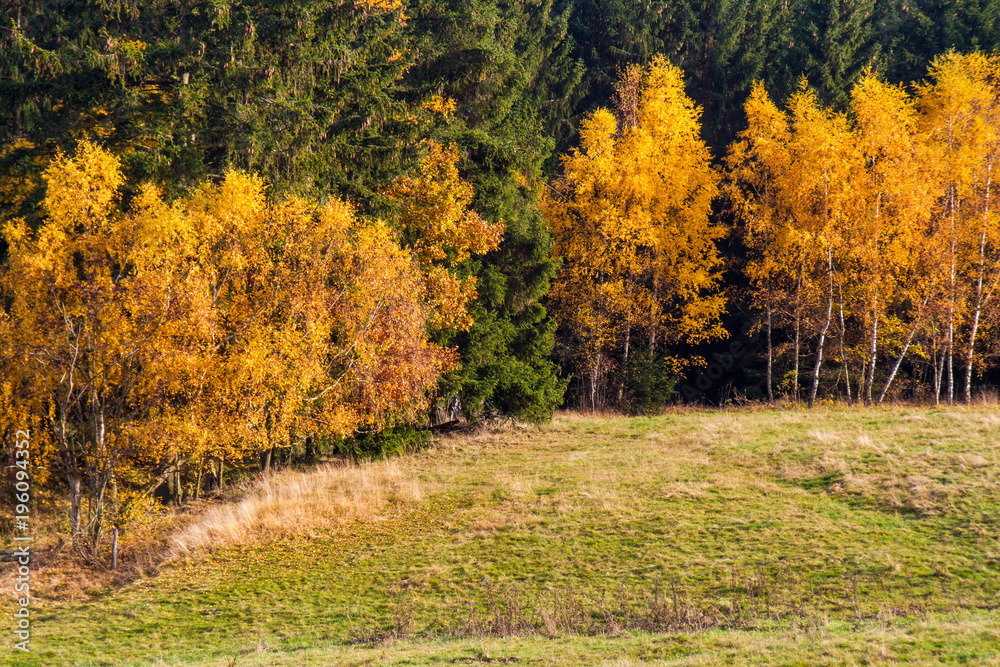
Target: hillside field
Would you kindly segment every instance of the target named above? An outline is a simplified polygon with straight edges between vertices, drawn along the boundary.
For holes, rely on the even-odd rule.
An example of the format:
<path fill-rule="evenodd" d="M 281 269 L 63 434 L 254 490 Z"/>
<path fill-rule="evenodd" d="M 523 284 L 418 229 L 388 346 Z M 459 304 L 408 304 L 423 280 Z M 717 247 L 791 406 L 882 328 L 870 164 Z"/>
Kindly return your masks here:
<path fill-rule="evenodd" d="M 23 665 L 138 665 L 259 666 L 489 664 L 543 665 L 874 664 L 1000 664 L 1000 410 L 994 407 L 858 409 L 828 406 L 814 410 L 780 409 L 681 411 L 653 418 L 602 417 L 563 412 L 543 428 L 501 428 L 442 438 L 419 454 L 342 470 L 282 472 L 272 480 L 271 501 L 255 503 L 244 528 L 201 526 L 196 517 L 176 558 L 156 575 L 73 602 L 50 595 L 37 606 L 29 658 L 4 650 L 0 663 Z"/>

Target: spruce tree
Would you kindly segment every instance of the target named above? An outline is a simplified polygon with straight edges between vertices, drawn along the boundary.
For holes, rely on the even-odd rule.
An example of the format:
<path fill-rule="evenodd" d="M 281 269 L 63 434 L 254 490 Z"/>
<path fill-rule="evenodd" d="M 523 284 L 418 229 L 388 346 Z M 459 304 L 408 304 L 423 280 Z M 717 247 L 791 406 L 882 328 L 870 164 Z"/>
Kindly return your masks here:
<path fill-rule="evenodd" d="M 784 94 L 791 93 L 798 78 L 804 77 L 822 100 L 838 109 L 847 109 L 850 97 L 850 91 L 867 67 L 877 71 L 883 63 L 882 35 L 879 24 L 888 9 L 874 0 L 807 0 L 800 5 L 800 14 L 792 27 L 792 45 L 782 68 L 785 79 L 777 88 Z"/>
<path fill-rule="evenodd" d="M 466 417 L 505 416 L 535 421 L 546 419 L 561 402 L 564 384 L 558 377 L 558 368 L 549 360 L 554 338 L 554 326 L 541 303 L 557 266 L 550 253 L 551 239 L 537 209 L 537 199 L 554 146 L 553 137 L 573 101 L 582 70 L 571 57 L 567 35 L 568 13 L 555 7 L 551 0 L 537 0 L 511 5 L 493 0 L 420 2 L 412 18 L 419 60 L 406 79 L 409 92 L 426 97 L 432 93 L 456 101 L 456 113 L 434 131 L 441 140 L 455 142 L 464 149 L 463 173 L 476 187 L 475 207 L 492 220 L 502 219 L 506 225 L 503 242 L 497 251 L 467 264 L 466 270 L 477 277 L 478 299 L 472 308 L 475 324 L 466 332 L 441 332 L 442 341 L 459 346 L 462 367 L 442 379 L 442 405 L 460 408 Z"/>
<path fill-rule="evenodd" d="M 656 19 L 655 33 L 660 49 L 673 54 L 672 61 L 684 70 L 689 94 L 703 109 L 703 133 L 718 156 L 743 125 L 742 106 L 755 80 L 764 80 L 767 88 L 784 86 L 785 75 L 779 64 L 788 50 L 791 39 L 791 20 L 794 15 L 795 3 L 783 3 L 772 0 L 690 0 L 684 3 L 672 3 L 665 6 Z"/>
<path fill-rule="evenodd" d="M 685 12 L 688 6 L 686 1 L 666 4 L 645 0 L 577 0 L 572 3 L 569 25 L 574 47 L 574 56 L 584 64 L 584 70 L 580 97 L 571 120 L 576 124 L 588 113 L 600 106 L 607 104 L 614 92 L 614 85 L 623 69 L 631 64 L 644 65 L 655 53 L 664 50 L 662 38 L 657 32 L 661 12 Z"/>
<path fill-rule="evenodd" d="M 1000 19 L 1000 0 L 964 0 L 958 3 L 951 0 L 919 0 L 903 3 L 895 11 L 895 19 L 890 44 L 887 76 L 891 81 L 908 82 L 922 79 L 926 74 L 928 65 L 935 56 L 953 50 L 963 53 L 978 51 L 989 53 L 1000 48 L 1000 33 L 996 28 Z"/>
<path fill-rule="evenodd" d="M 42 168 L 57 147 L 66 149 L 82 134 L 91 135 L 125 158 L 128 174 L 136 181 L 149 178 L 177 194 L 207 177 L 219 177 L 228 166 L 264 173 L 272 187 L 302 189 L 317 187 L 363 200 L 373 193 L 372 183 L 403 167 L 399 158 L 400 135 L 414 134 L 405 103 L 396 93 L 398 82 L 409 63 L 404 54 L 406 19 L 403 8 L 382 7 L 380 2 L 332 3 L 315 0 L 282 0 L 267 2 L 157 0 L 140 4 L 86 0 L 56 0 L 52 3 L 23 2 L 5 11 L 11 27 L 0 56 L 0 110 L 0 142 L 7 146 L 0 172 L 25 177 Z"/>

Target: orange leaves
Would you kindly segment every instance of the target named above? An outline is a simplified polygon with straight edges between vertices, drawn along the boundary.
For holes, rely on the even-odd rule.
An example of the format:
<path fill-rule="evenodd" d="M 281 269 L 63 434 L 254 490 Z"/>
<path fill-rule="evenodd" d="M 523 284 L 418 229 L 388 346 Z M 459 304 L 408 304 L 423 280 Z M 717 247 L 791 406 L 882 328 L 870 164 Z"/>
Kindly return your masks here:
<path fill-rule="evenodd" d="M 86 232 L 94 232 L 98 226 L 105 222 L 112 202 L 117 197 L 119 188 L 123 183 L 119 160 L 87 141 L 82 141 L 79 146 L 76 158 L 71 160 L 60 154 L 45 172 L 44 177 L 47 187 L 43 205 L 50 220 L 55 221 L 64 230 L 81 224 Z"/>
<path fill-rule="evenodd" d="M 361 228 L 352 241 L 341 280 L 350 287 L 339 300 L 336 329 L 344 351 L 338 361 L 345 368 L 337 389 L 348 401 L 357 424 L 379 425 L 393 418 L 411 417 L 425 406 L 426 390 L 433 386 L 439 374 L 451 364 L 452 355 L 427 341 L 428 312 L 424 302 L 424 278 L 417 269 L 409 252 L 396 244 L 389 229 L 380 222 Z"/>
<path fill-rule="evenodd" d="M 901 155 L 913 150 L 912 134 L 916 128 L 917 117 L 913 102 L 902 87 L 890 85 L 867 73 L 851 91 L 851 105 L 859 148 L 871 159 Z"/>
<path fill-rule="evenodd" d="M 133 213 L 122 212 L 118 199 L 122 179 L 117 158 L 84 141 L 75 157 L 59 156 L 45 173 L 47 188 L 42 225 L 34 235 L 22 225 L 8 226 L 4 231 L 10 245 L 7 264 L 2 268 L 2 288 L 10 317 L 0 353 L 0 364 L 20 382 L 17 399 L 46 423 L 45 436 L 55 447 L 53 466 L 64 474 L 71 490 L 71 525 L 76 541 L 79 528 L 79 494 L 81 480 L 95 509 L 103 503 L 103 490 L 127 463 L 147 462 L 161 440 L 138 444 L 137 437 L 147 430 L 162 439 L 164 430 L 154 427 L 183 403 L 199 368 L 203 337 L 185 324 L 191 319 L 191 300 L 187 298 L 191 263 L 177 260 L 189 256 L 175 233 L 175 219 L 150 188 L 141 191 Z M 100 538 L 101 524 L 97 519 L 91 532 L 95 542 Z"/>
<path fill-rule="evenodd" d="M 664 335 L 669 341 L 686 340 L 692 342 L 725 335 L 718 321 L 725 305 L 722 297 L 713 294 L 718 283 L 720 260 L 715 243 L 723 231 L 710 220 L 711 204 L 718 191 L 718 178 L 710 165 L 710 155 L 700 136 L 699 111 L 684 93 L 681 72 L 658 55 L 646 69 L 627 69 L 617 89 L 617 113 L 600 109 L 582 123 L 582 147 L 562 157 L 564 175 L 543 198 L 543 212 L 554 232 L 556 253 L 566 262 L 553 286 L 551 297 L 558 316 L 583 339 L 581 354 L 590 366 L 624 343 L 626 356 L 630 330 L 645 330 L 652 339 Z"/>
<path fill-rule="evenodd" d="M 802 89 L 789 100 L 787 113 L 779 111 L 760 85 L 755 85 L 746 106 L 748 126 L 731 148 L 727 162 L 730 172 L 729 193 L 743 222 L 746 243 L 757 253 L 748 269 L 760 281 L 781 281 L 783 276 L 801 273 L 802 277 L 793 279 L 796 290 L 807 289 L 815 282 L 820 293 L 827 291 L 827 250 L 844 243 L 843 232 L 846 222 L 852 219 L 857 195 L 850 180 L 859 166 L 857 151 L 845 116 L 822 109 L 813 93 Z"/>
<path fill-rule="evenodd" d="M 406 244 L 412 248 L 426 276 L 426 296 L 433 311 L 433 326 L 441 328 L 468 328 L 472 322 L 464 306 L 476 296 L 475 279 L 459 279 L 455 272 L 456 266 L 474 254 L 483 254 L 499 248 L 504 228 L 503 222 L 492 224 L 470 208 L 474 195 L 472 186 L 460 177 L 457 165 L 459 156 L 456 144 L 444 146 L 429 139 L 425 144 L 426 152 L 419 164 L 416 174 L 400 177 L 386 193 L 397 205 L 396 223 L 401 230 Z"/>
<path fill-rule="evenodd" d="M 172 460 L 208 455 L 238 457 L 257 448 L 288 443 L 293 435 L 348 434 L 360 426 L 374 429 L 422 410 L 439 374 L 453 363 L 453 354 L 428 341 L 427 323 L 436 316 L 432 304 L 441 304 L 441 312 L 459 320 L 475 284 L 455 278 L 442 266 L 430 263 L 425 276 L 414 252 L 400 246 L 388 225 L 360 218 L 349 204 L 335 200 L 322 204 L 295 197 L 269 202 L 261 178 L 231 170 L 218 184 L 205 184 L 189 196 L 167 205 L 153 186 L 141 187 L 126 212 L 119 203 L 120 172 L 117 158 L 85 142 L 75 157 L 58 159 L 47 171 L 46 219 L 36 234 L 17 221 L 4 227 L 10 258 L 0 277 L 10 308 L 0 321 L 5 337 L 0 360 L 29 395 L 17 399 L 50 421 L 66 475 L 81 475 L 95 490 L 128 465 L 151 473 Z M 440 219 L 414 205 L 410 208 L 428 251 L 434 244 L 452 257 L 495 247 L 500 231 L 466 210 L 472 191 L 457 179 L 452 151 L 439 152 L 423 173 L 432 200 L 422 200 Z M 446 287 L 431 299 L 426 290 L 438 280 Z"/>
<path fill-rule="evenodd" d="M 481 254 L 497 248 L 502 237 L 503 225 L 491 225 L 476 212 L 469 209 L 473 196 L 473 187 L 461 179 L 457 170 L 458 150 L 456 145 L 443 146 L 433 141 L 428 141 L 426 154 L 420 162 L 416 176 L 405 176 L 396 181 L 389 192 L 390 198 L 400 203 L 401 207 L 397 220 L 406 233 L 415 236 L 414 249 L 424 264 L 449 258 L 456 262 L 464 261 L 472 253 Z"/>
<path fill-rule="evenodd" d="M 293 432 L 301 436 L 318 432 L 347 435 L 361 424 L 374 428 L 423 406 L 426 394 L 450 356 L 427 341 L 424 281 L 410 252 L 400 247 L 385 224 L 360 220 L 351 205 L 335 200 L 321 206 L 296 198 L 266 204 L 259 181 L 231 173 L 218 189 L 202 191 L 197 210 L 209 213 L 211 220 L 200 227 L 212 230 L 221 218 L 214 211 L 227 212 L 229 229 L 239 230 L 201 243 L 208 253 L 205 269 L 213 272 L 219 327 L 217 335 L 221 373 L 215 396 L 241 427 L 231 432 L 234 440 L 250 439 L 262 444 L 287 442 Z"/>
<path fill-rule="evenodd" d="M 803 340 L 819 335 L 810 401 L 814 400 L 827 334 L 837 339 L 844 377 L 850 378 L 849 357 L 860 358 L 863 368 L 873 353 L 870 339 L 878 334 L 878 322 L 893 296 L 899 267 L 887 262 L 889 248 L 903 237 L 899 232 L 908 224 L 907 188 L 899 187 L 914 145 L 912 108 L 901 89 L 887 86 L 867 74 L 855 89 L 850 117 L 826 109 L 805 86 L 787 102 L 788 112 L 779 111 L 758 84 L 747 103 L 748 127 L 731 148 L 727 161 L 731 179 L 730 191 L 751 254 L 746 269 L 756 288 L 755 300 L 767 313 L 767 322 L 790 320 L 795 323 L 792 391 L 798 392 L 798 360 Z M 847 339 L 845 315 L 865 326 L 860 346 Z M 871 373 L 864 372 L 859 390 L 871 391 Z M 895 256 L 902 262 L 908 251 L 902 248 Z"/>
<path fill-rule="evenodd" d="M 422 104 L 422 108 L 432 113 L 440 114 L 446 121 L 450 119 L 457 107 L 455 100 L 436 94 Z"/>
<path fill-rule="evenodd" d="M 394 12 L 404 8 L 402 0 L 356 0 L 355 5 L 360 8 L 377 16 L 380 16 Z"/>

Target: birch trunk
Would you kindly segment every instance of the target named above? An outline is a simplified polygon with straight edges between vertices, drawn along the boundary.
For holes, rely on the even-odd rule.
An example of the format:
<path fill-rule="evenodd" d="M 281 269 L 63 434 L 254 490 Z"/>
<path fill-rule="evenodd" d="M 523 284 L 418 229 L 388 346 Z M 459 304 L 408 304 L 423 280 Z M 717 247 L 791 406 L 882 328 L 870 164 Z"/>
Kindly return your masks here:
<path fill-rule="evenodd" d="M 801 347 L 801 295 L 804 266 L 804 258 L 799 270 L 796 292 L 795 325 L 795 341 L 794 345 L 795 351 L 793 378 L 794 385 L 793 389 L 795 402 L 798 403 L 800 399 L 799 384 L 800 353 Z"/>
<path fill-rule="evenodd" d="M 630 322 L 626 321 L 626 333 L 624 345 L 621 362 L 620 379 L 617 398 L 620 407 L 623 401 L 627 364 L 629 354 L 631 329 Z"/>
<path fill-rule="evenodd" d="M 810 408 L 814 406 L 815 401 L 818 390 L 819 376 L 822 363 L 826 335 L 832 320 L 832 310 L 834 298 L 833 287 L 832 245 L 828 246 L 828 276 L 829 282 L 827 310 L 823 328 L 820 332 L 817 347 L 817 353 L 816 360 L 813 371 L 812 384 L 808 404 Z"/>
<path fill-rule="evenodd" d="M 924 299 L 918 312 L 917 317 L 900 354 L 895 363 L 887 381 L 881 392 L 878 400 L 878 404 L 882 403 L 895 377 L 913 339 L 919 325 L 920 317 L 929 298 L 929 293 Z"/>
<path fill-rule="evenodd" d="M 873 303 L 872 314 L 872 325 L 869 352 L 868 368 L 866 373 L 864 402 L 869 405 L 872 403 L 872 392 L 876 363 L 877 345 L 878 323 L 879 319 L 877 311 L 877 295 Z"/>
<path fill-rule="evenodd" d="M 769 301 L 767 308 L 767 393 L 769 403 L 774 403 L 773 388 L 773 355 L 772 332 L 772 309 Z"/>
<path fill-rule="evenodd" d="M 78 475 L 68 473 L 67 478 L 70 494 L 70 528 L 72 541 L 74 548 L 79 547 L 79 538 L 81 531 L 81 525 L 80 508 L 81 502 L 80 479 Z"/>
<path fill-rule="evenodd" d="M 944 361 L 945 357 L 944 350 L 941 350 L 941 355 L 934 363 L 934 405 L 941 405 L 941 386 L 944 380 Z M 935 354 L 937 354 L 937 350 L 935 350 Z"/>
<path fill-rule="evenodd" d="M 839 319 L 840 327 L 839 344 L 842 363 L 842 367 L 845 378 L 845 384 L 847 396 L 847 400 L 849 404 L 852 402 L 852 397 L 849 372 L 849 367 L 844 346 L 844 341 L 846 334 L 843 303 L 842 285 L 838 282 L 839 304 Z"/>
<path fill-rule="evenodd" d="M 985 269 L 985 249 L 990 197 L 991 175 L 992 162 L 987 166 L 987 176 L 985 194 L 985 200 L 983 216 L 983 225 L 980 236 L 979 255 L 979 262 L 974 309 L 967 354 L 967 360 L 965 372 L 964 392 L 964 399 L 967 404 L 971 404 L 971 380 L 974 361 L 974 352 L 979 322 L 983 304 L 983 285 Z"/>

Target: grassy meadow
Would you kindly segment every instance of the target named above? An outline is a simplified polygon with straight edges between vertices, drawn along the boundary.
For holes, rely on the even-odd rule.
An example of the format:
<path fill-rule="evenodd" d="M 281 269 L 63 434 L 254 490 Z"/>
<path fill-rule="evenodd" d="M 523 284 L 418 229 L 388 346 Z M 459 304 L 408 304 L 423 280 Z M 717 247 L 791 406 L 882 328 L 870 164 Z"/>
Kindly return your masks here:
<path fill-rule="evenodd" d="M 282 473 L 234 506 L 211 506 L 172 539 L 173 558 L 159 573 L 123 586 L 91 590 L 85 599 L 61 594 L 57 576 L 47 575 L 33 625 L 32 652 L 27 658 L 5 651 L 0 663 L 26 665 L 145 665 L 252 666 L 491 664 L 545 665 L 872 664 L 1000 664 L 1000 410 L 990 407 L 861 409 L 825 407 L 814 410 L 774 409 L 679 412 L 649 419 L 562 414 L 541 429 L 515 427 L 442 438 L 427 452 L 365 466 Z"/>

